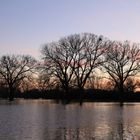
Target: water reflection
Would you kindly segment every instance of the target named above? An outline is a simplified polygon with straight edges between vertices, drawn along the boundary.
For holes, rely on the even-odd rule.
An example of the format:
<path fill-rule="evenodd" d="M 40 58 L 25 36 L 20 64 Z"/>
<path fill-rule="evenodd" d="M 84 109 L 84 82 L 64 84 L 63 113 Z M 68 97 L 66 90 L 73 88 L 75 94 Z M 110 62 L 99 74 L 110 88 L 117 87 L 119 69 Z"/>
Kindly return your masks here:
<path fill-rule="evenodd" d="M 140 139 L 140 119 L 139 121 L 140 113 L 140 103 L 125 104 L 121 107 L 119 103 L 97 103 L 87 102 L 82 104 L 82 106 L 78 103 L 67 104 L 65 105 L 59 102 L 55 102 L 51 100 L 45 101 L 47 100 L 18 100 L 10 104 L 5 101 L 0 101 L 0 140 L 60 140 L 100 140 L 104 139 L 105 140 L 123 140 Z"/>

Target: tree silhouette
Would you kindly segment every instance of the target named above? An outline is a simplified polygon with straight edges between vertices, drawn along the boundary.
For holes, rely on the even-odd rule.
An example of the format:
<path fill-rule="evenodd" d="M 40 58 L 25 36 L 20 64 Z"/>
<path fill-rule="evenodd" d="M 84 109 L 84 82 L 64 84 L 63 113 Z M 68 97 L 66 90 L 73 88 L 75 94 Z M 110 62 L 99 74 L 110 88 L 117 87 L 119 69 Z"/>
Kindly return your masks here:
<path fill-rule="evenodd" d="M 79 89 L 83 89 L 88 78 L 95 68 L 99 67 L 103 62 L 103 59 L 102 54 L 106 52 L 106 48 L 104 44 L 105 42 L 101 36 L 99 37 L 93 34 L 85 33 L 83 34 L 75 34 L 61 39 L 57 42 L 55 42 L 48 44 L 43 47 L 42 51 L 44 62 L 44 69 L 48 69 L 48 65 L 51 72 L 57 78 L 58 78 L 61 84 L 63 89 L 67 91 L 69 88 L 75 86 L 79 88 Z"/>
<path fill-rule="evenodd" d="M 131 44 L 130 42 L 126 41 L 122 43 L 120 42 L 111 42 L 111 44 L 109 48 L 108 47 L 108 51 L 105 55 L 106 63 L 103 65 L 110 77 L 113 82 L 115 82 L 117 88 L 122 94 L 124 91 L 124 84 L 127 79 L 131 76 L 131 77 L 136 75 L 139 71 L 140 67 L 140 50 L 138 44 Z"/>
<path fill-rule="evenodd" d="M 5 55 L 0 58 L 0 74 L 2 79 L 5 83 L 6 84 L 7 84 L 9 91 L 9 100 L 11 100 L 11 102 L 14 98 L 14 92 L 23 80 L 28 78 L 32 75 L 29 73 L 33 72 L 33 70 L 35 67 L 36 62 L 35 59 L 34 60 L 31 56 L 17 55 Z"/>
<path fill-rule="evenodd" d="M 44 67 L 42 67 L 45 73 L 46 70 L 46 73 L 50 73 L 50 76 L 53 77 L 57 78 L 61 84 L 61 86 L 64 90 L 68 91 L 68 90 L 70 86 L 70 82 L 72 78 L 74 71 L 74 66 L 75 64 L 73 62 L 74 56 L 75 58 L 74 49 L 76 44 L 74 43 L 75 37 L 76 36 L 68 36 L 70 37 L 63 38 L 57 42 L 55 42 L 45 45 L 42 49 L 42 53 L 44 57 L 43 56 L 44 63 Z"/>
<path fill-rule="evenodd" d="M 104 62 L 103 54 L 107 51 L 107 47 L 106 43 L 109 41 L 105 40 L 102 36 L 97 36 L 93 34 L 88 34 L 86 33 L 79 36 L 78 41 L 81 42 L 80 44 L 75 47 L 77 49 L 75 49 L 77 53 L 76 54 L 75 61 L 74 59 L 75 65 L 74 72 L 75 76 L 75 80 L 78 88 L 82 90 L 84 87 L 88 79 L 95 69 L 95 68 L 99 68 Z"/>

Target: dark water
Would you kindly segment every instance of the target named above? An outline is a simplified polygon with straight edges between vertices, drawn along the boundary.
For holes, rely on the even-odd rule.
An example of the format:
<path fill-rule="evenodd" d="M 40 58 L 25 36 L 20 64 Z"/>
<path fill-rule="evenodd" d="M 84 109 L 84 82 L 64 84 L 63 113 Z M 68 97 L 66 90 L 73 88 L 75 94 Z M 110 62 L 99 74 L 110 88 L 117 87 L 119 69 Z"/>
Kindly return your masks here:
<path fill-rule="evenodd" d="M 75 103 L 64 105 L 60 103 L 57 103 L 53 101 L 41 100 L 18 100 L 11 103 L 6 102 L 8 101 L 0 101 L 0 140 L 124 140 L 140 140 L 140 103 L 126 103 L 122 106 L 118 103 L 98 103 L 86 102 L 81 105 L 79 103 Z"/>

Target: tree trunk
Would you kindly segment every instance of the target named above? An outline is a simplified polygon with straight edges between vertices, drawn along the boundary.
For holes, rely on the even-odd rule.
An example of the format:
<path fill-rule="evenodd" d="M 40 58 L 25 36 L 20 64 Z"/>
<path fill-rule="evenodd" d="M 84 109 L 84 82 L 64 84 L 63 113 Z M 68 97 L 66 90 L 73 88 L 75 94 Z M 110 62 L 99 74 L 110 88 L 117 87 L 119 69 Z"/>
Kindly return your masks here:
<path fill-rule="evenodd" d="M 69 89 L 69 85 L 68 84 L 64 82 L 63 84 L 62 82 L 62 88 L 66 94 L 67 92 L 68 94 Z"/>
<path fill-rule="evenodd" d="M 119 86 L 119 91 L 120 97 L 120 101 L 123 102 L 124 98 L 124 87 L 123 83 L 120 83 Z"/>
<path fill-rule="evenodd" d="M 120 83 L 119 88 L 120 95 L 121 93 L 123 96 L 124 92 L 124 88 L 123 83 Z"/>
<path fill-rule="evenodd" d="M 65 83 L 65 92 L 68 93 L 69 93 L 69 84 L 67 83 Z"/>
<path fill-rule="evenodd" d="M 83 87 L 79 87 L 80 96 L 79 94 L 80 97 L 79 100 L 80 105 L 82 105 L 84 97 L 84 88 Z"/>
<path fill-rule="evenodd" d="M 9 88 L 9 101 L 13 101 L 14 99 L 14 89 L 11 85 Z"/>

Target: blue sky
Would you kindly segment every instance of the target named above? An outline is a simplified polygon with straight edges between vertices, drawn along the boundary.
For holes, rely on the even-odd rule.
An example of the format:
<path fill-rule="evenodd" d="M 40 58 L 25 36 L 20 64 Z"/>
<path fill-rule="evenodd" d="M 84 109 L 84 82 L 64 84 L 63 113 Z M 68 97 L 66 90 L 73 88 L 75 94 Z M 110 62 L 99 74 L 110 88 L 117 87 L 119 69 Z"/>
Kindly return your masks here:
<path fill-rule="evenodd" d="M 133 42 L 140 42 L 140 0 L 0 0 L 0 55 L 7 54 L 30 54 L 38 58 L 39 58 L 40 54 L 39 50 L 40 50 L 42 45 L 51 41 L 55 41 L 64 36 L 76 33 L 88 32 L 93 33 L 99 35 L 104 35 L 104 36 L 114 40 L 129 40 Z"/>

